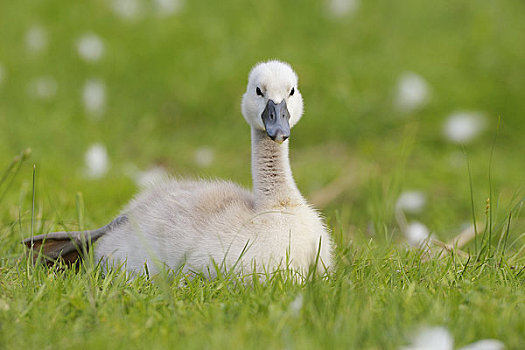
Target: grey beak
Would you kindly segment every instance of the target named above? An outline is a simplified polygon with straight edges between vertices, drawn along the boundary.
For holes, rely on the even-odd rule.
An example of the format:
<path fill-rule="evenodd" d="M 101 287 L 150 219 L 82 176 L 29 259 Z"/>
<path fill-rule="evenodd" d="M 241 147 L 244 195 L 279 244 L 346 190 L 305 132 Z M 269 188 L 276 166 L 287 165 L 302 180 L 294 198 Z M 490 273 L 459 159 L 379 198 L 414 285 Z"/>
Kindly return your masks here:
<path fill-rule="evenodd" d="M 272 100 L 268 100 L 266 107 L 261 116 L 268 136 L 273 140 L 279 143 L 281 143 L 287 139 L 290 135 L 290 127 L 289 122 L 290 116 L 289 112 L 287 108 L 286 101 L 283 99 L 282 103 L 277 104 Z"/>

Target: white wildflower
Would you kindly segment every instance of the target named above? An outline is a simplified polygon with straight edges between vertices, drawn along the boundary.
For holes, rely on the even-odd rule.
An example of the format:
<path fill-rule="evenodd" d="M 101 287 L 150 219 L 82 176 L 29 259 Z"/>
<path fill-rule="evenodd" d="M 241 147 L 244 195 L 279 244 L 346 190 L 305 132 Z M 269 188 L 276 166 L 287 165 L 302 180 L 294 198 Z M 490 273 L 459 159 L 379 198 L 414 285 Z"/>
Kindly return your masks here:
<path fill-rule="evenodd" d="M 480 134 L 486 128 L 486 118 L 482 113 L 470 111 L 459 111 L 451 114 L 445 123 L 443 130 L 445 137 L 449 140 L 456 143 L 466 143 L 472 140 Z"/>
<path fill-rule="evenodd" d="M 414 213 L 412 214 L 420 213 L 423 209 L 425 205 L 426 201 L 425 195 L 420 191 L 404 191 L 399 197 L 396 203 L 396 207 L 408 213 Z"/>
<path fill-rule="evenodd" d="M 405 112 L 409 112 L 424 106 L 428 102 L 430 94 L 430 89 L 425 79 L 416 73 L 412 72 L 404 72 L 398 80 L 395 101 L 397 108 Z"/>
<path fill-rule="evenodd" d="M 89 34 L 85 34 L 78 39 L 77 40 L 77 51 L 81 58 L 88 62 L 95 62 L 99 60 L 103 57 L 105 49 L 103 41 L 96 35 L 91 33 L 87 33 Z"/>
<path fill-rule="evenodd" d="M 354 14 L 357 10 L 359 6 L 359 0 L 328 0 L 327 7 L 328 12 L 330 16 L 337 17 L 341 17 Z"/>
<path fill-rule="evenodd" d="M 143 11 L 141 3 L 137 0 L 113 0 L 111 6 L 112 4 L 112 9 L 115 14 L 121 18 L 127 20 L 132 20 L 136 19 L 140 17 Z"/>
<path fill-rule="evenodd" d="M 183 4 L 182 0 L 154 0 L 154 3 L 156 11 L 159 16 L 169 16 L 178 13 L 182 8 Z"/>
<path fill-rule="evenodd" d="M 401 347 L 402 350 L 453 350 L 454 344 L 454 340 L 452 336 L 446 328 L 442 327 L 425 327 L 420 330 L 414 337 L 410 346 L 405 347 Z"/>
<path fill-rule="evenodd" d="M 410 346 L 402 347 L 399 350 L 452 350 L 454 347 L 454 339 L 447 329 L 443 327 L 424 327 L 414 336 Z M 473 343 L 459 349 L 460 350 L 503 350 L 505 347 L 501 341 L 493 339 L 485 339 Z"/>
<path fill-rule="evenodd" d="M 84 85 L 82 97 L 85 110 L 87 114 L 96 117 L 100 117 L 104 113 L 106 102 L 106 89 L 104 84 L 101 80 L 95 79 L 88 79 Z"/>
<path fill-rule="evenodd" d="M 409 244 L 413 246 L 420 247 L 430 238 L 430 233 L 428 228 L 422 223 L 417 221 L 409 222 L 404 233 Z"/>
<path fill-rule="evenodd" d="M 304 299 L 302 294 L 298 294 L 294 300 L 289 304 L 289 312 L 290 312 L 292 316 L 297 317 L 299 314 L 303 306 L 303 299 Z"/>
<path fill-rule="evenodd" d="M 46 31 L 42 27 L 38 25 L 32 25 L 26 33 L 25 40 L 26 46 L 28 50 L 33 53 L 37 53 L 43 51 L 47 46 L 48 40 Z"/>
<path fill-rule="evenodd" d="M 91 145 L 85 154 L 85 162 L 86 170 L 85 175 L 90 178 L 95 179 L 103 177 L 107 172 L 109 168 L 109 159 L 106 148 L 104 145 L 96 143 L 96 144 Z"/>

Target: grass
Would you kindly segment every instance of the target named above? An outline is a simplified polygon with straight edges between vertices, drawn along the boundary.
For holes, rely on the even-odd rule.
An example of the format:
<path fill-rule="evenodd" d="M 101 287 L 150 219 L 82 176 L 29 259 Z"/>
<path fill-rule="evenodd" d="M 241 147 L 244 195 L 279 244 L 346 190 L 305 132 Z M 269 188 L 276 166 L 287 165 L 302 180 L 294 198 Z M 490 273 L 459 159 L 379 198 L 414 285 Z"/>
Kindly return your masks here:
<path fill-rule="evenodd" d="M 525 103 L 523 98 L 525 49 L 524 3 L 515 1 L 462 1 L 429 3 L 414 0 L 361 2 L 356 14 L 337 17 L 328 15 L 324 1 L 186 1 L 181 13 L 158 18 L 148 4 L 139 19 L 125 21 L 114 14 L 106 1 L 75 2 L 22 0 L 0 3 L 0 65 L 4 73 L 0 83 L 0 348 L 196 348 L 223 347 L 395 349 L 408 343 L 413 332 L 423 325 L 443 325 L 451 331 L 458 347 L 483 338 L 498 338 L 510 349 L 520 349 L 525 342 L 524 269 L 525 244 L 523 219 Z M 197 279 L 179 288 L 180 276 L 152 283 L 145 279 L 128 280 L 116 270 L 103 278 L 97 268 L 87 265 L 80 272 L 33 267 L 24 257 L 20 240 L 30 234 L 98 227 L 110 221 L 138 189 L 127 170 L 134 166 L 143 169 L 161 165 L 171 173 L 189 177 L 223 177 L 250 187 L 249 135 L 239 107 L 248 71 L 256 61 L 275 57 L 291 62 L 298 73 L 306 110 L 303 120 L 293 129 L 291 155 L 295 178 L 306 197 L 321 198 L 332 184 L 337 193 L 321 204 L 337 243 L 337 268 L 332 276 L 294 284 L 279 275 L 269 283 L 246 286 L 228 275 L 214 281 Z M 429 259 L 419 250 L 406 247 L 394 211 L 399 192 L 416 188 L 427 195 L 424 211 L 406 218 L 423 222 L 437 239 L 448 242 L 474 221 L 479 235 L 461 249 L 471 257 L 458 254 Z M 488 129 L 472 142 L 463 146 L 448 142 L 441 133 L 446 116 L 457 110 L 480 110 L 488 117 Z M 393 103 L 397 78 L 407 70 L 422 75 L 432 89 L 429 104 L 406 114 L 396 109 Z M 83 83 L 92 77 L 105 82 L 107 97 L 105 112 L 97 120 L 85 111 L 81 99 Z M 95 141 L 107 145 L 111 167 L 107 175 L 97 180 L 84 177 L 84 153 Z M 75 47 L 78 37 L 89 32 L 102 37 L 106 53 L 98 63 L 81 61 Z M 53 76 L 59 89 L 49 101 L 32 98 L 26 89 L 33 79 L 42 76 Z M 41 53 L 28 52 L 24 39 L 28 29 L 37 24 L 48 33 L 48 45 Z M 204 146 L 214 149 L 214 163 L 204 168 L 194 162 L 194 152 Z M 37 166 L 33 192 L 33 163 Z"/>
<path fill-rule="evenodd" d="M 116 270 L 102 278 L 99 269 L 84 266 L 79 273 L 71 270 L 51 270 L 38 266 L 34 269 L 26 260 L 2 272 L 2 286 L 5 292 L 0 301 L 1 333 L 2 345 L 7 348 L 52 346 L 58 348 L 186 348 L 229 347 L 280 348 L 284 347 L 311 348 L 395 348 L 406 343 L 415 329 L 423 324 L 448 326 L 459 346 L 484 338 L 503 339 L 508 348 L 519 348 L 523 342 L 524 314 L 523 271 L 517 271 L 505 263 L 500 264 L 497 258 L 473 262 L 462 262 L 456 256 L 422 262 L 420 251 L 403 249 L 391 244 L 378 246 L 373 242 L 360 242 L 338 250 L 339 265 L 335 273 L 327 279 L 315 277 L 305 283 L 292 283 L 282 275 L 277 275 L 267 283 L 241 284 L 232 276 L 223 276 L 213 281 L 194 279 L 180 287 L 184 277 L 179 275 L 172 279 L 160 277 L 154 284 L 142 277 L 128 282 L 124 274 Z"/>

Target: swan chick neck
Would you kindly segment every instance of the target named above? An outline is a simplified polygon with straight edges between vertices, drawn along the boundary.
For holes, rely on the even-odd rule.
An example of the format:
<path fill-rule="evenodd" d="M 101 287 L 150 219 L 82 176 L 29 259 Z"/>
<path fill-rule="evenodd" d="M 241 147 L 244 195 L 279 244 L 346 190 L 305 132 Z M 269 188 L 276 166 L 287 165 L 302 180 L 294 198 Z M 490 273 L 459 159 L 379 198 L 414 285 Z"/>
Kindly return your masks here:
<path fill-rule="evenodd" d="M 293 178 L 289 160 L 289 140 L 279 143 L 272 141 L 266 134 L 266 132 L 252 128 L 251 132 L 252 138 L 252 168 L 253 190 L 257 207 L 273 209 L 291 207 L 307 204 L 299 191 Z"/>

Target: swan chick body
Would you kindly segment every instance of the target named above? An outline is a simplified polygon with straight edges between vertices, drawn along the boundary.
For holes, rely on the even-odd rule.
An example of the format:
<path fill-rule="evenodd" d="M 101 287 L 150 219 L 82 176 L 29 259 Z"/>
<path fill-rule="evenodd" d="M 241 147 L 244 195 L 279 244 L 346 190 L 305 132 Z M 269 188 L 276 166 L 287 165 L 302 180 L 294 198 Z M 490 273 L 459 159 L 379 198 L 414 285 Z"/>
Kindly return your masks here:
<path fill-rule="evenodd" d="M 184 273 L 201 272 L 212 279 L 217 276 L 216 266 L 225 271 L 244 273 L 271 271 L 288 267 L 303 272 L 315 262 L 320 242 L 322 249 L 320 255 L 320 272 L 331 265 L 330 238 L 317 213 L 309 207 L 293 202 L 258 208 L 252 193 L 230 182 L 222 181 L 180 181 L 172 180 L 151 188 L 134 199 L 124 211 L 128 220 L 100 238 L 95 248 L 95 257 L 113 265 L 125 264 L 126 271 L 134 273 L 144 273 L 145 263 L 150 274 L 156 274 L 165 266 L 175 270 L 182 267 Z"/>

